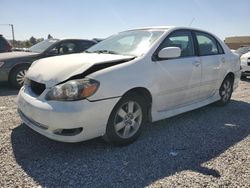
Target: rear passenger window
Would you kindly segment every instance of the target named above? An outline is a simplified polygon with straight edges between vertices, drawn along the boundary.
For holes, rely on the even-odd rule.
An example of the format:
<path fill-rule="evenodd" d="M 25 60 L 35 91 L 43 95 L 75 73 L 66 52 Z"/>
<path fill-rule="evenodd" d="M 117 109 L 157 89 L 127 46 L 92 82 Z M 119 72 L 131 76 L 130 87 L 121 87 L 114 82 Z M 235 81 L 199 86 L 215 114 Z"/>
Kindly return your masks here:
<path fill-rule="evenodd" d="M 199 53 L 201 56 L 212 55 L 220 54 L 224 53 L 222 48 L 218 42 L 217 43 L 216 39 L 208 34 L 205 33 L 195 32 L 198 43 Z"/>

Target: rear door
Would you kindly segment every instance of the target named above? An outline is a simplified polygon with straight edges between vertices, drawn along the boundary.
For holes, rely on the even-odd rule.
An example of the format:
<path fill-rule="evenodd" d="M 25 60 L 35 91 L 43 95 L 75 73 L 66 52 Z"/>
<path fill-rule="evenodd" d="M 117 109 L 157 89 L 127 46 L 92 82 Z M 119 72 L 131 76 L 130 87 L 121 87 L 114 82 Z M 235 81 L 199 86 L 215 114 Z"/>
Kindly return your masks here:
<path fill-rule="evenodd" d="M 200 97 L 202 99 L 207 98 L 211 96 L 215 93 L 218 88 L 218 87 L 220 80 L 220 71 L 221 73 L 223 63 L 226 61 L 224 56 L 225 56 L 224 52 L 218 41 L 211 35 L 204 32 L 196 31 L 194 31 L 197 43 L 198 48 L 198 52 L 201 59 L 201 65 L 202 76 L 201 80 Z"/>

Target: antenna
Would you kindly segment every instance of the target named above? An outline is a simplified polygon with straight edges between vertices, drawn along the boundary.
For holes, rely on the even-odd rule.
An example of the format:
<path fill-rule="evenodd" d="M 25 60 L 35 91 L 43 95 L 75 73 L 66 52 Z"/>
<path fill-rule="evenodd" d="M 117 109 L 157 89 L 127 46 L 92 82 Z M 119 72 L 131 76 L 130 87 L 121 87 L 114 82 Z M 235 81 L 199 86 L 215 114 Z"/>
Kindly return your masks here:
<path fill-rule="evenodd" d="M 195 17 L 193 17 L 188 26 L 191 26 L 194 21 L 195 21 Z"/>

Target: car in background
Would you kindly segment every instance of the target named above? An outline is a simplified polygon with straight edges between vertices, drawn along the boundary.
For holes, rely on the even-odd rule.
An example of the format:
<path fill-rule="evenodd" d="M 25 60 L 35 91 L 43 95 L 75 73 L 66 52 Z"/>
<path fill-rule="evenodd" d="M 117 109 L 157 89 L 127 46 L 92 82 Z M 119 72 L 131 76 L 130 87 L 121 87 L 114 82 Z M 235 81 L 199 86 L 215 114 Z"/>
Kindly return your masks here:
<path fill-rule="evenodd" d="M 84 51 L 93 45 L 97 43 L 97 42 L 93 40 L 73 39 L 62 39 L 64 40 L 56 39 L 47 39 L 29 48 L 24 51 L 20 51 L 4 53 L 0 53 L 0 81 L 8 81 L 14 88 L 19 88 L 23 85 L 26 72 L 30 66 L 35 60 L 47 57 L 76 53 L 79 53 Z"/>
<path fill-rule="evenodd" d="M 129 144 L 137 139 L 148 121 L 156 121 L 195 109 L 215 102 L 222 107 L 229 103 L 232 93 L 237 88 L 240 77 L 240 61 L 238 55 L 234 54 L 218 37 L 205 31 L 184 27 L 151 27 L 125 31 L 112 36 L 91 47 L 83 53 L 42 59 L 35 62 L 28 70 L 24 86 L 20 89 L 17 100 L 18 111 L 25 124 L 34 130 L 47 137 L 61 142 L 78 142 L 101 136 L 106 140 L 114 144 L 121 145 Z"/>
<path fill-rule="evenodd" d="M 12 48 L 12 47 L 8 41 L 0 34 L 0 53 L 6 52 L 10 52 Z"/>
<path fill-rule="evenodd" d="M 246 53 L 250 51 L 250 46 L 244 46 L 242 47 L 241 47 L 234 51 L 236 53 L 240 56 L 241 56 Z"/>
<path fill-rule="evenodd" d="M 243 54 L 240 59 L 241 60 L 241 64 L 242 70 L 241 78 L 244 79 L 248 76 L 250 76 L 250 52 L 246 52 L 248 53 Z"/>

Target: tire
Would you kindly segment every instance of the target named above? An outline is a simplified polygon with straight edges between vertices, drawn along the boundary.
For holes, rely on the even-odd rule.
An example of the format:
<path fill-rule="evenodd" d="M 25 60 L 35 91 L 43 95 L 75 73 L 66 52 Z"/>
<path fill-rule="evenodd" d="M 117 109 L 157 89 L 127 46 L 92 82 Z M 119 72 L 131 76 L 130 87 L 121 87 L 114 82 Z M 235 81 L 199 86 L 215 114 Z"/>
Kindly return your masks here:
<path fill-rule="evenodd" d="M 140 135 L 142 131 L 145 126 L 147 119 L 147 106 L 145 101 L 144 98 L 137 94 L 133 92 L 128 95 L 124 96 L 116 105 L 112 111 L 107 124 L 106 131 L 105 135 L 103 136 L 104 140 L 110 143 L 115 145 L 122 146 L 127 145 L 135 141 Z"/>
<path fill-rule="evenodd" d="M 28 65 L 24 65 L 20 66 L 14 69 L 10 74 L 10 82 L 11 86 L 15 88 L 15 89 L 19 89 L 23 86 L 24 82 L 25 75 L 29 67 Z"/>
<path fill-rule="evenodd" d="M 219 88 L 219 92 L 221 99 L 215 103 L 219 106 L 224 106 L 228 104 L 231 98 L 231 97 L 233 90 L 233 79 L 229 76 L 225 78 L 221 85 L 220 90 Z"/>

